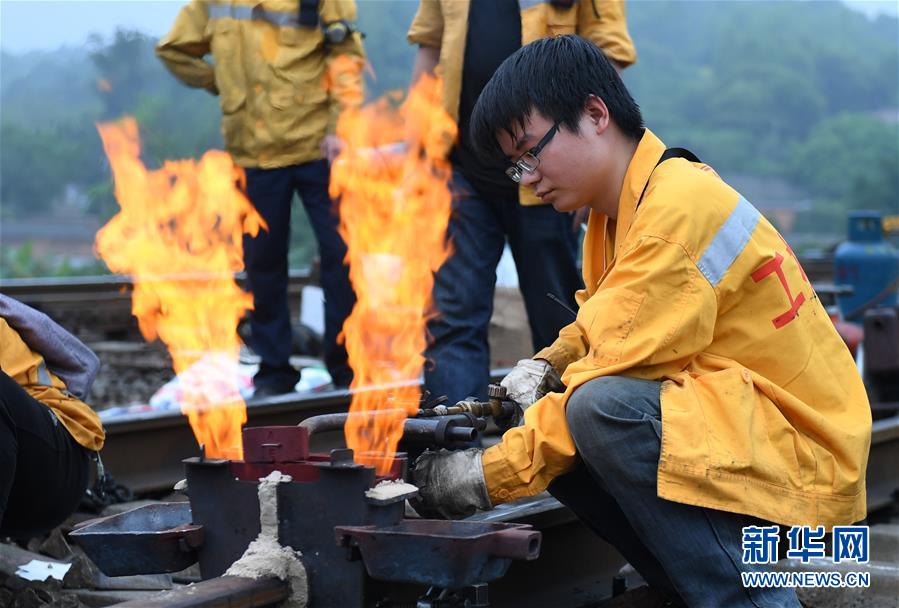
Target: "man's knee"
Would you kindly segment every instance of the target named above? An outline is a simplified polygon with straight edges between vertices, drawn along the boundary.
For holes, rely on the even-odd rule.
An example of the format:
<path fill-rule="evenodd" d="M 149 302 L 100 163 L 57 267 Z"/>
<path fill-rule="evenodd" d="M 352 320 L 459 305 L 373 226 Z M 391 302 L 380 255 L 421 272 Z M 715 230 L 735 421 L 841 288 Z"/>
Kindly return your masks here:
<path fill-rule="evenodd" d="M 659 449 L 656 437 L 660 432 L 659 395 L 660 382 L 613 376 L 594 379 L 577 388 L 568 400 L 566 412 L 570 435 L 581 458 L 596 470 L 611 471 L 630 466 L 636 456 L 649 454 Z"/>
<path fill-rule="evenodd" d="M 620 376 L 608 376 L 594 379 L 577 388 L 568 401 L 566 408 L 567 421 L 574 436 L 577 429 L 590 425 L 600 425 L 611 419 L 641 420 L 646 414 L 657 418 L 659 414 L 658 396 L 660 383 L 656 382 Z"/>

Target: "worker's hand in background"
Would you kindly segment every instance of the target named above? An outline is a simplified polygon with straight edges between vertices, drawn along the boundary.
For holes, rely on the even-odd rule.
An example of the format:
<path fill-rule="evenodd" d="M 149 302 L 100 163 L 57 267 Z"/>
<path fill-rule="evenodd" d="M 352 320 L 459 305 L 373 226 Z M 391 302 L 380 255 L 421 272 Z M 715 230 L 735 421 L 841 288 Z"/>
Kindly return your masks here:
<path fill-rule="evenodd" d="M 419 489 L 419 498 L 410 501 L 416 511 L 424 517 L 438 517 L 448 519 L 457 519 L 469 516 L 479 510 L 488 510 L 492 508 L 488 495 L 483 472 L 482 459 L 483 450 L 475 448 L 458 451 L 450 451 L 443 449 L 439 451 L 425 451 L 414 463 L 412 473 L 412 481 Z"/>
<path fill-rule="evenodd" d="M 541 359 L 527 359 L 519 361 L 509 374 L 501 381 L 501 385 L 506 388 L 507 398 L 515 402 L 520 407 L 520 413 L 512 422 L 511 426 L 518 426 L 523 420 L 524 411 L 549 392 L 557 392 L 565 389 L 559 374 L 548 361 Z"/>
<path fill-rule="evenodd" d="M 334 159 L 338 156 L 345 146 L 344 142 L 337 135 L 326 135 L 323 139 L 320 147 L 322 155 L 324 156 L 329 163 L 333 163 Z"/>

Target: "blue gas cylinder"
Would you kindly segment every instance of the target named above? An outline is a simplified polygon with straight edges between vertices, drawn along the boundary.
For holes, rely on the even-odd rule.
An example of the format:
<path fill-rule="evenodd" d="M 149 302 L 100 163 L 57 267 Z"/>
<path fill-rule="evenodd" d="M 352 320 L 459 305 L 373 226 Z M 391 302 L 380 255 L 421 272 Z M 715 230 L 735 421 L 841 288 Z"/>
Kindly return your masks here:
<path fill-rule="evenodd" d="M 849 285 L 854 289 L 852 294 L 838 297 L 838 302 L 842 315 L 848 320 L 860 320 L 866 308 L 885 306 L 895 306 L 897 302 L 897 280 L 899 280 L 899 253 L 891 244 L 884 240 L 881 213 L 874 211 L 850 211 L 848 217 L 848 240 L 837 247 L 834 262 L 834 282 L 839 285 Z"/>

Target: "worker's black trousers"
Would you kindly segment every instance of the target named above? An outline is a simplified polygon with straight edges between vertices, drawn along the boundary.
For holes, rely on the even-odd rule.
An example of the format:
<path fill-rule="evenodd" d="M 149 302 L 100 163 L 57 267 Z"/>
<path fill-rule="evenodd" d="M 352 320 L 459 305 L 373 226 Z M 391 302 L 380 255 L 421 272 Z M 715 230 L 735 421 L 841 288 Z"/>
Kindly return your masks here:
<path fill-rule="evenodd" d="M 86 489 L 89 479 L 90 452 L 78 444 L 49 408 L 32 397 L 4 372 L 0 370 L 0 537 L 8 536 L 26 538 L 49 530 L 61 523 L 76 509 Z"/>
<path fill-rule="evenodd" d="M 343 263 L 348 249 L 338 231 L 339 218 L 336 205 L 328 196 L 329 164 L 322 159 L 301 164 L 272 169 L 247 168 L 245 172 L 248 198 L 267 223 L 267 228 L 254 236 L 244 235 L 244 258 L 249 288 L 254 297 L 254 308 L 250 316 L 251 346 L 261 359 L 260 368 L 253 380 L 256 390 L 267 389 L 273 392 L 291 392 L 300 377 L 300 373 L 289 365 L 292 349 L 291 324 L 287 293 L 288 281 L 288 254 L 290 242 L 291 203 L 295 192 L 300 196 L 317 241 L 320 264 L 320 281 L 325 300 L 324 317 L 323 359 L 335 386 L 349 386 L 352 376 L 345 345 L 338 342 L 338 336 L 356 300 L 349 278 L 349 268 Z"/>

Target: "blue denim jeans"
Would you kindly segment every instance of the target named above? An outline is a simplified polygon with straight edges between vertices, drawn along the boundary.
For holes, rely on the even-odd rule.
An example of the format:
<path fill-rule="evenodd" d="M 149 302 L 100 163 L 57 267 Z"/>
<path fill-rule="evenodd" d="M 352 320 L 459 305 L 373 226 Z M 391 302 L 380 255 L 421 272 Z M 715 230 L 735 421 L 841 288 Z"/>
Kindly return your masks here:
<path fill-rule="evenodd" d="M 266 385 L 283 390 L 290 390 L 299 379 L 299 373 L 288 364 L 292 348 L 292 334 L 287 295 L 291 204 L 295 191 L 300 196 L 317 240 L 320 263 L 321 284 L 326 302 L 323 347 L 325 363 L 336 385 L 347 386 L 352 378 L 344 346 L 337 344 L 337 337 L 355 302 L 355 296 L 350 283 L 348 268 L 343 262 L 347 249 L 337 230 L 339 221 L 336 206 L 328 196 L 329 167 L 326 161 L 321 160 L 275 169 L 246 169 L 248 198 L 268 224 L 268 231 L 260 231 L 256 237 L 244 236 L 244 257 L 249 288 L 253 294 L 255 307 L 250 316 L 253 349 L 261 358 L 260 369 L 253 380 L 257 388 Z"/>
<path fill-rule="evenodd" d="M 433 293 L 439 316 L 428 324 L 430 339 L 426 352 L 425 387 L 433 396 L 446 395 L 452 403 L 470 396 L 486 399 L 490 360 L 488 341 L 488 326 L 492 316 L 497 266 L 507 240 L 517 267 L 520 288 L 529 320 L 534 352 L 552 343 L 561 328 L 573 321 L 572 315 L 546 296 L 550 292 L 575 309 L 574 294 L 583 284 L 576 266 L 577 234 L 573 228 L 571 215 L 557 212 L 549 205 L 521 206 L 516 198 L 505 200 L 484 200 L 457 170 L 452 178 L 453 210 L 448 229 L 448 237 L 452 239 L 454 253 L 436 273 Z"/>
<path fill-rule="evenodd" d="M 657 496 L 657 476 L 662 426 L 659 382 L 622 377 L 603 377 L 588 382 L 574 391 L 567 404 L 567 421 L 581 460 L 577 469 L 552 481 L 549 491 L 597 533 L 616 547 L 651 585 L 680 596 L 688 606 L 713 608 L 766 607 L 800 608 L 794 591 L 786 588 L 744 588 L 740 575 L 741 571 L 762 570 L 763 566 L 742 564 L 742 526 L 759 524 L 758 520 L 742 515 L 667 501 Z"/>

